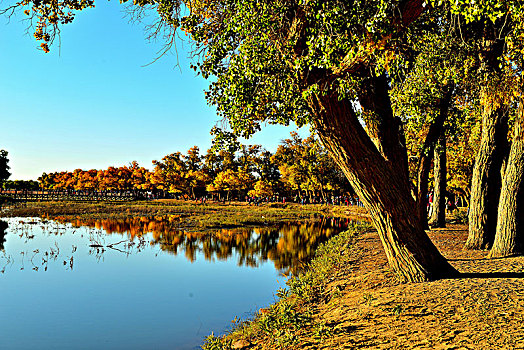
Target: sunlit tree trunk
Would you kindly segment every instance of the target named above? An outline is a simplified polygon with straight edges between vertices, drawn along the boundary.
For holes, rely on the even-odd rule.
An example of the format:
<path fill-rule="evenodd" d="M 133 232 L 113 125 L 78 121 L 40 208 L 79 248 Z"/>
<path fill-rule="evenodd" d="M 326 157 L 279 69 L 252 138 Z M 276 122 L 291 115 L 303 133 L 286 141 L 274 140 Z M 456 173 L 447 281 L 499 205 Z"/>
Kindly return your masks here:
<path fill-rule="evenodd" d="M 503 36 L 503 28 L 508 26 L 504 23 L 495 24 L 486 23 L 482 29 L 483 37 L 480 54 L 481 64 L 481 72 L 484 76 L 483 80 L 485 85 L 481 94 L 482 110 L 482 133 L 480 146 L 475 162 L 472 179 L 470 204 L 468 222 L 469 220 L 469 234 L 465 245 L 465 249 L 489 249 L 493 243 L 497 224 L 497 215 L 501 184 L 501 167 L 507 152 L 507 141 L 508 123 L 507 108 L 494 91 L 497 91 L 501 76 L 499 60 L 504 52 L 504 40 L 499 39 Z"/>
<path fill-rule="evenodd" d="M 387 86 L 375 81 L 378 85 L 374 87 L 367 97 L 379 105 L 375 105 L 375 110 L 382 114 L 380 132 L 385 131 L 383 135 L 376 134 L 380 142 L 373 142 L 360 123 L 349 100 L 342 99 L 334 92 L 324 96 L 312 96 L 309 101 L 311 109 L 315 114 L 315 126 L 321 140 L 350 182 L 353 188 L 369 212 L 384 247 L 389 264 L 400 277 L 408 281 L 424 281 L 452 276 L 457 273 L 436 248 L 425 232 L 423 223 L 416 211 L 416 204 L 410 193 L 410 186 L 407 168 L 405 144 L 398 142 L 403 135 L 401 121 L 392 115 Z"/>
<path fill-rule="evenodd" d="M 483 114 L 482 133 L 480 147 L 475 162 L 472 180 L 470 205 L 469 214 L 469 234 L 465 246 L 466 249 L 489 249 L 493 243 L 497 224 L 497 216 L 501 185 L 501 167 L 507 148 L 508 117 L 504 108 L 498 108 L 494 111 L 487 111 Z"/>
<path fill-rule="evenodd" d="M 433 227 L 437 227 L 441 228 L 446 226 L 445 217 L 445 197 L 447 184 L 446 145 L 446 140 L 445 135 L 441 135 L 441 136 L 434 152 L 434 180 L 433 203 L 433 208 L 429 224 Z"/>
<path fill-rule="evenodd" d="M 520 215 L 523 205 L 522 199 L 523 188 L 524 166 L 524 107 L 521 102 L 515 126 L 513 139 L 510 152 L 504 174 L 501 193 L 498 210 L 498 218 L 494 243 L 489 255 L 491 257 L 503 257 L 523 254 L 524 249 L 522 227 L 522 219 Z"/>
<path fill-rule="evenodd" d="M 327 200 L 326 194 L 325 193 L 323 189 L 323 185 L 321 185 L 320 191 L 322 200 L 324 201 L 322 202 L 326 202 Z"/>

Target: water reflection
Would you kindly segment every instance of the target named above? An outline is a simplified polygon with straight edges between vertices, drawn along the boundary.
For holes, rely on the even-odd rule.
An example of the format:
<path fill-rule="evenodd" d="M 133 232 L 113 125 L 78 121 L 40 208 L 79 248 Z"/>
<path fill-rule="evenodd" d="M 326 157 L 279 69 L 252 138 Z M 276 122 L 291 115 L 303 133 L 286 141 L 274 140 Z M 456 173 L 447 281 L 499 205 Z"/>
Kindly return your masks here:
<path fill-rule="evenodd" d="M 8 227 L 8 223 L 2 220 L 0 220 L 0 250 L 4 250 L 4 244 L 6 240 L 5 241 L 6 230 Z"/>
<path fill-rule="evenodd" d="M 244 317 L 273 301 L 275 291 L 284 285 L 285 279 L 279 273 L 295 273 L 309 260 L 317 245 L 344 229 L 350 221 L 335 219 L 327 219 L 306 223 L 288 223 L 275 227 L 228 229 L 211 232 L 186 232 L 177 230 L 178 220 L 176 216 L 102 220 L 77 218 L 10 218 L 0 222 L 0 292 L 0 308 L 3 316 L 0 320 L 0 349 L 32 349 L 37 343 L 40 348 L 60 349 L 83 348 L 92 349 L 121 348 L 194 350 L 211 331 L 222 334 L 235 317 Z M 44 321 L 34 315 L 50 315 Z"/>
<path fill-rule="evenodd" d="M 93 219 L 62 217 L 56 217 L 51 219 L 63 223 L 69 223 L 74 227 L 91 227 L 100 230 L 98 235 L 90 238 L 91 246 L 94 254 L 99 258 L 103 252 L 109 249 L 118 250 L 126 254 L 138 251 L 147 243 L 144 238 L 148 233 L 152 233 L 152 239 L 149 244 L 158 246 L 164 251 L 177 255 L 183 253 L 188 260 L 194 262 L 198 253 L 202 253 L 207 261 L 226 260 L 234 255 L 238 257 L 238 265 L 256 267 L 262 262 L 270 260 L 280 272 L 286 274 L 299 272 L 313 255 L 317 246 L 342 230 L 346 229 L 351 220 L 336 218 L 324 218 L 314 222 L 292 223 L 285 223 L 272 227 L 223 229 L 215 231 L 197 232 L 189 232 L 176 229 L 179 216 L 172 215 L 159 217 L 133 217 L 121 219 Z M 103 244 L 103 234 L 116 234 L 128 236 L 126 240 L 108 245 Z"/>

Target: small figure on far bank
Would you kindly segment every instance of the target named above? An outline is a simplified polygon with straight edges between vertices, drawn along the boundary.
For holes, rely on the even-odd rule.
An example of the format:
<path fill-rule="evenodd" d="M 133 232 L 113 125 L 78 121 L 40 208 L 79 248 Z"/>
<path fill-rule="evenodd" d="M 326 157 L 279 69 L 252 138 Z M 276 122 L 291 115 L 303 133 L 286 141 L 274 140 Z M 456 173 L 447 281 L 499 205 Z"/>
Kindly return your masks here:
<path fill-rule="evenodd" d="M 433 210 L 433 203 L 434 195 L 432 190 L 428 195 L 428 201 L 427 208 L 428 216 L 431 217 Z"/>

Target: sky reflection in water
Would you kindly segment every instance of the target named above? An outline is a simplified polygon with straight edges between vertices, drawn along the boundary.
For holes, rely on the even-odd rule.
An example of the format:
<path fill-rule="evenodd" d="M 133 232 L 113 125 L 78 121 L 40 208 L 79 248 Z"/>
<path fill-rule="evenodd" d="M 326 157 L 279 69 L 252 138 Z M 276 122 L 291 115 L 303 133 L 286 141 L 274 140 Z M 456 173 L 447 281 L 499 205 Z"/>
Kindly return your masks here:
<path fill-rule="evenodd" d="M 189 233 L 175 230 L 176 217 L 141 218 L 90 220 L 58 218 L 50 220 L 12 218 L 0 222 L 0 303 L 0 349 L 69 349 L 73 348 L 96 349 L 198 349 L 204 337 L 213 332 L 222 333 L 231 325 L 230 321 L 237 316 L 245 318 L 260 308 L 270 304 L 277 289 L 286 285 L 282 273 L 295 273 L 307 262 L 317 245 L 346 227 L 346 220 L 323 220 L 317 223 L 287 224 L 271 228 L 225 229 L 214 232 Z"/>

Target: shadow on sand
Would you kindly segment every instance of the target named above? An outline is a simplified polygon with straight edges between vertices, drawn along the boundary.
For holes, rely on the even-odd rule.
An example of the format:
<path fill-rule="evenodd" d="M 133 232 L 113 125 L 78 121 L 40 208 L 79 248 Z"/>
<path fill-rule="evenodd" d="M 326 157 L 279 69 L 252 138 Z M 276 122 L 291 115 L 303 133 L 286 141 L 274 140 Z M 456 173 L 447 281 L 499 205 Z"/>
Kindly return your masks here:
<path fill-rule="evenodd" d="M 460 279 L 471 279 L 475 278 L 486 279 L 509 278 L 524 278 L 524 272 L 474 272 L 470 273 L 461 273 L 455 278 Z"/>

